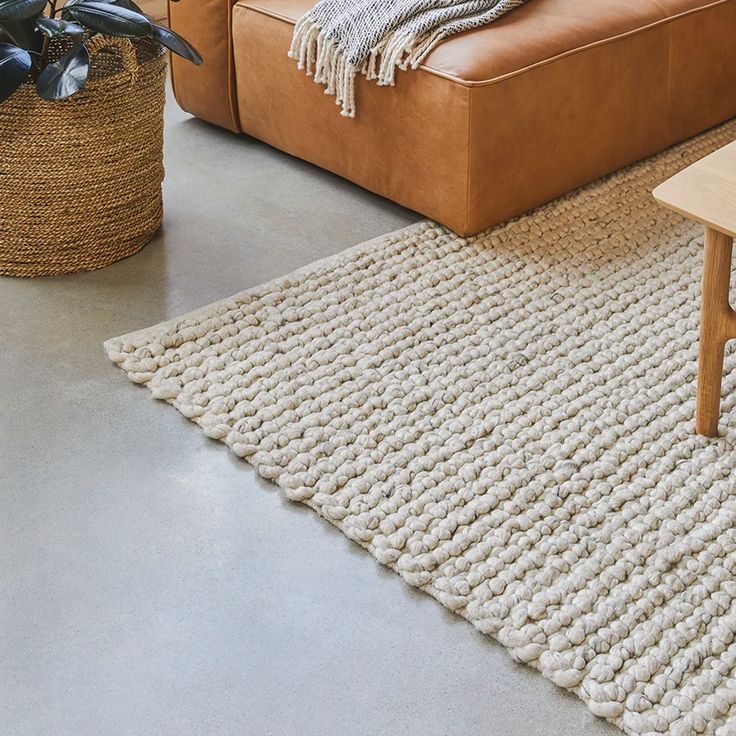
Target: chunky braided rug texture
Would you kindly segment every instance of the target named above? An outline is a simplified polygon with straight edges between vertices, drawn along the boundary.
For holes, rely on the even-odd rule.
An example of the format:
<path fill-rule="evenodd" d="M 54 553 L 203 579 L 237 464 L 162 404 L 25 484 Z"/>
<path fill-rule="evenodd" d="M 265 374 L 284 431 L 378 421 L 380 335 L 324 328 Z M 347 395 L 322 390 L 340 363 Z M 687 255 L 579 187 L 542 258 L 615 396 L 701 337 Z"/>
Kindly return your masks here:
<path fill-rule="evenodd" d="M 702 247 L 701 228 L 655 205 L 650 193 L 655 184 L 736 137 L 736 123 L 732 122 L 475 238 L 465 239 L 426 221 L 177 319 L 106 343 L 107 354 L 136 382 L 143 384 L 278 484 L 290 499 L 303 501 L 415 586 L 422 588 L 559 685 L 577 693 L 592 710 L 632 734 L 736 735 L 736 492 L 736 355 L 727 354 L 721 439 L 699 438 L 693 431 Z"/>

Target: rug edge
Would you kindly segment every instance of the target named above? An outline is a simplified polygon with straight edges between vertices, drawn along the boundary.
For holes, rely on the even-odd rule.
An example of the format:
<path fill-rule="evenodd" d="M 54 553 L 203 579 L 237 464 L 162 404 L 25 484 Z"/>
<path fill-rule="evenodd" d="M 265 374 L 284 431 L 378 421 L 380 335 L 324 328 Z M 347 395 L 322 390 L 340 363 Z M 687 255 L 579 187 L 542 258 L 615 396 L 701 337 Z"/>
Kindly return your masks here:
<path fill-rule="evenodd" d="M 343 260 L 372 247 L 383 245 L 390 239 L 424 227 L 437 227 L 447 230 L 445 227 L 431 220 L 424 218 L 401 228 L 358 243 L 336 253 L 311 262 L 285 274 L 255 285 L 234 294 L 221 298 L 195 309 L 140 329 L 109 338 L 103 342 L 102 347 L 107 357 L 119 367 L 127 355 L 121 351 L 123 342 L 130 343 L 137 348 L 149 343 L 159 335 L 167 332 L 170 328 L 183 321 L 196 318 L 210 313 L 212 309 L 223 302 L 244 298 L 258 290 L 268 287 L 276 287 L 284 281 L 306 273 L 312 273 L 329 265 L 335 265 Z M 453 233 L 459 240 L 463 237 Z"/>

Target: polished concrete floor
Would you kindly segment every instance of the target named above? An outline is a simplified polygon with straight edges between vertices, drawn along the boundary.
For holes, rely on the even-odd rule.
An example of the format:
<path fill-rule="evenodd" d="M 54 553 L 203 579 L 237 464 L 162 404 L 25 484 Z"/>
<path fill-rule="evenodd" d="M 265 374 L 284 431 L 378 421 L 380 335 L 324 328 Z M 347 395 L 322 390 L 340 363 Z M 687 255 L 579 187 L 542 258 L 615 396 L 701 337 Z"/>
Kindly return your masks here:
<path fill-rule="evenodd" d="M 102 340 L 190 310 L 416 220 L 418 216 L 246 137 L 238 137 L 192 119 L 170 104 L 167 113 L 165 224 L 161 235 L 138 255 L 95 273 L 31 280 L 0 279 L 0 732 L 5 736 L 552 736 L 616 734 L 616 730 L 593 717 L 579 701 L 511 659 L 504 649 L 428 597 L 412 589 L 309 510 L 289 502 L 220 444 L 209 440 L 179 414 L 129 382 L 103 355 Z"/>

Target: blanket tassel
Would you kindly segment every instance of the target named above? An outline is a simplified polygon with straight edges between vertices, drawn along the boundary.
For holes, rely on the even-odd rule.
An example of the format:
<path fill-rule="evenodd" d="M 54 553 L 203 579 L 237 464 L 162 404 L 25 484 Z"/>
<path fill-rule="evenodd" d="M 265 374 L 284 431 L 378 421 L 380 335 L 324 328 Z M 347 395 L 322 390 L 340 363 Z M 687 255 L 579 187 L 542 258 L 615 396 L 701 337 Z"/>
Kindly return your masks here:
<path fill-rule="evenodd" d="M 444 36 L 441 32 L 432 32 L 416 38 L 406 33 L 390 33 L 372 50 L 368 58 L 362 66 L 357 66 L 347 60 L 344 50 L 323 32 L 306 14 L 296 24 L 288 56 L 296 60 L 298 68 L 314 78 L 315 83 L 325 85 L 325 94 L 334 96 L 336 104 L 341 106 L 343 116 L 354 118 L 356 109 L 355 100 L 355 80 L 358 74 L 363 74 L 369 80 L 375 80 L 379 86 L 393 86 L 395 82 L 395 69 L 417 68 Z"/>

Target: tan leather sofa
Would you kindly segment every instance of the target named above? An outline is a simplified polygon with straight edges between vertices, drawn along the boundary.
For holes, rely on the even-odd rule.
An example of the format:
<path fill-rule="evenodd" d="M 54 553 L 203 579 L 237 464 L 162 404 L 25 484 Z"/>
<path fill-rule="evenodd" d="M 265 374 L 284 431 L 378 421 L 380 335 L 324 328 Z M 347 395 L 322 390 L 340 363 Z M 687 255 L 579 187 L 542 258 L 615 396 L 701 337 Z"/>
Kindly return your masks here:
<path fill-rule="evenodd" d="M 533 0 L 489 26 L 453 37 L 440 44 L 418 71 L 399 72 L 396 87 L 382 88 L 361 78 L 357 84 L 358 117 L 344 118 L 330 98 L 287 57 L 293 25 L 314 0 L 182 0 L 169 4 L 170 22 L 203 53 L 205 63 L 198 68 L 176 57 L 172 60 L 174 91 L 181 106 L 198 117 L 237 132 L 242 131 L 437 220 L 460 234 L 472 234 L 736 115 L 736 0 Z"/>

